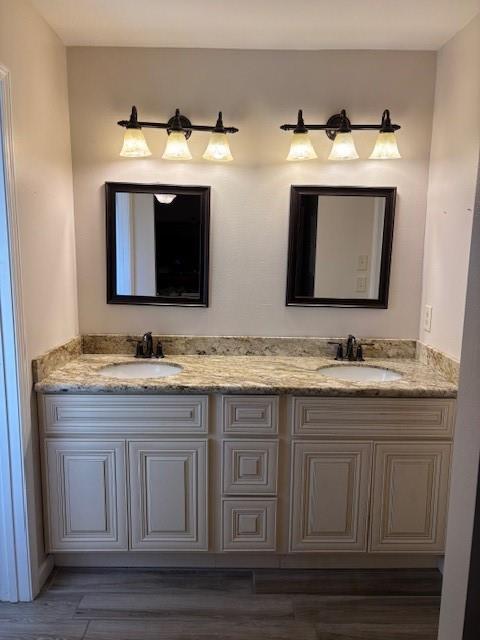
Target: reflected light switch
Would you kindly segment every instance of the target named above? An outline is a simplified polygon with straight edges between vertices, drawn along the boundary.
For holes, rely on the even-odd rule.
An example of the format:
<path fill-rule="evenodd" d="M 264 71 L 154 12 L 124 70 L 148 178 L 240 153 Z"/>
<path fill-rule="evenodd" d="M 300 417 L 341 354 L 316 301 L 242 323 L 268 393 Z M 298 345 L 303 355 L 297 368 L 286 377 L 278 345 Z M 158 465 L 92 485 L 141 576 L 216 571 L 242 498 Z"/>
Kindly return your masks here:
<path fill-rule="evenodd" d="M 366 292 L 367 288 L 367 279 L 365 276 L 361 276 L 356 278 L 356 292 L 361 293 Z"/>
<path fill-rule="evenodd" d="M 360 271 L 366 271 L 368 267 L 368 255 L 359 255 L 358 257 L 357 270 Z"/>

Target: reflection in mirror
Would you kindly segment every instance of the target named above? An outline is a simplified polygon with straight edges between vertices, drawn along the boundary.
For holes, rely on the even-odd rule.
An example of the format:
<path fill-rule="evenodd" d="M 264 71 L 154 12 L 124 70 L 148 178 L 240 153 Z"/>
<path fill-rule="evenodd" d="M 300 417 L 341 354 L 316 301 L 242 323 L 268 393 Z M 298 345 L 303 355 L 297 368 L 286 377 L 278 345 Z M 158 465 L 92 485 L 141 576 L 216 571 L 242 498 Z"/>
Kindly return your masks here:
<path fill-rule="evenodd" d="M 361 306 L 386 308 L 388 300 L 388 288 L 395 195 L 395 188 L 325 187 L 292 187 L 288 278 L 287 285 L 287 304 L 327 306 Z"/>
<path fill-rule="evenodd" d="M 209 187 L 163 187 L 159 185 L 135 185 L 107 183 L 107 204 L 108 302 L 138 304 L 181 304 L 207 306 L 208 264 Z"/>

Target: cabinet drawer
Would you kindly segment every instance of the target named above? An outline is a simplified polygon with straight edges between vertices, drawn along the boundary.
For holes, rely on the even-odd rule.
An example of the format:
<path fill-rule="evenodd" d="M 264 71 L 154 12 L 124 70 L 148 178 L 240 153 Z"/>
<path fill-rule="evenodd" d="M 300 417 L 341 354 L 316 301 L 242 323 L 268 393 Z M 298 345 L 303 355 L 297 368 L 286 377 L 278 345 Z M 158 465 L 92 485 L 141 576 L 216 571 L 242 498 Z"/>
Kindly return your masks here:
<path fill-rule="evenodd" d="M 224 499 L 222 504 L 223 512 L 223 551 L 276 551 L 276 499 L 269 499 L 251 498 L 249 499 Z"/>
<path fill-rule="evenodd" d="M 208 419 L 207 412 L 208 400 L 207 396 L 188 396 L 114 395 L 78 395 L 74 396 L 50 395 L 41 396 L 40 403 L 44 433 L 49 436 L 61 433 L 76 434 L 91 433 L 100 430 L 105 433 L 111 432 L 116 435 L 130 432 L 150 434 L 164 433 L 181 434 L 208 433 Z"/>
<path fill-rule="evenodd" d="M 453 434 L 455 399 L 415 398 L 322 398 L 294 397 L 293 402 L 293 435 L 316 435 L 336 437 L 343 436 L 352 437 L 356 436 L 379 437 L 420 437 L 451 438 Z"/>
<path fill-rule="evenodd" d="M 223 444 L 223 494 L 276 494 L 277 482 L 277 471 L 278 443 L 272 440 L 258 440 L 254 441 L 234 440 L 225 440 Z"/>
<path fill-rule="evenodd" d="M 278 434 L 278 397 L 272 396 L 223 396 L 222 400 L 223 428 L 224 433 L 247 434 Z"/>

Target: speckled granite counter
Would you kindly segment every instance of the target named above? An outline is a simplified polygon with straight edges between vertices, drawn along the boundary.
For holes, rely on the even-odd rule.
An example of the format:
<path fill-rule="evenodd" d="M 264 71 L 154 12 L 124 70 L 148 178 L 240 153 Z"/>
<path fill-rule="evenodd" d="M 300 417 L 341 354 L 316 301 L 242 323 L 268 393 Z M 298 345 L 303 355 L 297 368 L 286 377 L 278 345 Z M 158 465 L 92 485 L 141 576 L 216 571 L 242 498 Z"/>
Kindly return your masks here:
<path fill-rule="evenodd" d="M 35 390 L 44 393 L 242 393 L 272 393 L 332 396 L 433 397 L 456 397 L 457 387 L 433 368 L 412 359 L 380 358 L 368 359 L 363 365 L 389 368 L 402 374 L 402 379 L 389 382 L 348 382 L 327 377 L 318 372 L 319 368 L 335 364 L 332 358 L 322 357 L 258 356 L 219 356 L 177 355 L 165 358 L 162 362 L 179 364 L 183 369 L 179 374 L 163 378 L 137 379 L 121 379 L 100 375 L 99 370 L 106 365 L 116 363 L 139 362 L 130 356 L 106 354 L 102 355 L 82 355 L 56 370 L 35 385 Z M 359 367 L 363 363 L 353 363 Z"/>

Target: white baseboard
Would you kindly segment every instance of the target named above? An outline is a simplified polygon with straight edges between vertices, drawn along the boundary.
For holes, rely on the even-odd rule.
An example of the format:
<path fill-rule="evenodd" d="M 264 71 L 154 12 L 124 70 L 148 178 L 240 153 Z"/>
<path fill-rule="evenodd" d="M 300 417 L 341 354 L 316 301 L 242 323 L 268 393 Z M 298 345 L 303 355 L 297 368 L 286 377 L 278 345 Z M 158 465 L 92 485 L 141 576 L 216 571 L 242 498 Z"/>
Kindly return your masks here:
<path fill-rule="evenodd" d="M 54 557 L 51 555 L 47 555 L 43 561 L 39 566 L 37 572 L 36 580 L 34 582 L 35 587 L 33 597 L 36 597 L 49 577 L 55 566 Z"/>

